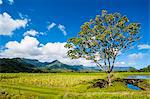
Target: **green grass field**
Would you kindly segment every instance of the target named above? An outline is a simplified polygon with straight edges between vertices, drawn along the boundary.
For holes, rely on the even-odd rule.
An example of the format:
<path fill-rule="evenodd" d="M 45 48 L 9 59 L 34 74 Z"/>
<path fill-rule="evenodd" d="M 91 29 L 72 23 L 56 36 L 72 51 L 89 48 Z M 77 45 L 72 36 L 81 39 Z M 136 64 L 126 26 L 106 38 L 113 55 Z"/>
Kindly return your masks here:
<path fill-rule="evenodd" d="M 0 75 L 0 98 L 5 99 L 9 98 L 10 97 L 13 99 L 110 99 L 108 98 L 117 99 L 150 99 L 150 90 L 137 90 L 139 91 L 129 89 L 123 82 L 113 82 L 113 86 L 108 87 L 104 88 L 93 88 L 91 82 L 95 79 L 106 79 L 107 75 L 104 73 L 4 73 L 6 74 L 2 73 Z M 130 75 L 139 75 L 150 74 L 148 73 L 129 73 L 126 72 L 122 73 L 114 73 L 113 79 L 118 78 L 125 78 Z M 149 86 L 150 84 L 150 80 L 145 80 L 145 81 Z M 139 86 L 146 87 L 143 83 Z"/>

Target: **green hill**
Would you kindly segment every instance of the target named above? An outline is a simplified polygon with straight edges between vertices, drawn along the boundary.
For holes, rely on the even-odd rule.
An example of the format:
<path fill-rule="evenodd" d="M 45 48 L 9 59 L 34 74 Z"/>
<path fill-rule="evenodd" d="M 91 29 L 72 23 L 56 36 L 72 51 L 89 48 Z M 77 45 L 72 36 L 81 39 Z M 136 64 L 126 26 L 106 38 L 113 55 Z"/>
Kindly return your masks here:
<path fill-rule="evenodd" d="M 150 65 L 148 65 L 148 66 L 139 70 L 139 71 L 144 72 L 150 72 Z"/>
<path fill-rule="evenodd" d="M 44 67 L 42 68 L 45 68 L 53 72 L 65 72 L 66 70 L 66 72 L 70 71 L 75 72 L 97 72 L 100 70 L 91 67 L 87 67 L 80 65 L 76 65 L 72 66 L 65 64 L 62 63 L 57 60 L 56 60 L 52 62 L 48 65 L 47 65 Z"/>
<path fill-rule="evenodd" d="M 1 73 L 10 72 L 97 72 L 101 71 L 100 68 L 96 67 L 97 66 L 93 67 L 88 67 L 81 65 L 75 65 L 73 66 L 62 63 L 60 61 L 56 60 L 52 62 L 48 63 L 49 62 L 40 62 L 37 60 L 28 59 L 20 58 L 15 58 L 11 59 L 3 58 L 4 59 L 0 59 L 0 71 Z M 114 67 L 113 71 L 136 71 L 136 69 L 132 67 Z"/>
<path fill-rule="evenodd" d="M 19 58 L 15 58 L 11 59 L 2 58 L 4 59 L 0 59 L 0 72 L 3 73 L 9 73 L 14 72 L 12 73 L 23 72 L 39 72 L 42 70 L 37 69 L 34 65 L 24 62 L 25 61 Z"/>

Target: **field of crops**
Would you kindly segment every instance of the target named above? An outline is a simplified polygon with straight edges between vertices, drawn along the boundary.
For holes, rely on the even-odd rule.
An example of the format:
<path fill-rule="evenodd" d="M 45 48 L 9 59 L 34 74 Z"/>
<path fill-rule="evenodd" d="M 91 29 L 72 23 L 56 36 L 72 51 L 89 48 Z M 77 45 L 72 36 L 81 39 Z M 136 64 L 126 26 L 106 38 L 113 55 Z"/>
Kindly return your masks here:
<path fill-rule="evenodd" d="M 95 88 L 91 87 L 91 82 L 95 79 L 106 79 L 106 74 L 104 73 L 5 73 L 7 74 L 1 73 L 0 76 L 0 98 L 6 98 L 6 99 L 10 97 L 16 99 L 24 99 L 28 98 L 33 99 L 37 98 L 40 99 L 56 99 L 69 99 L 71 98 L 76 99 L 80 98 L 82 99 L 87 98 L 91 99 L 108 98 L 119 98 L 128 99 L 132 98 L 137 99 L 146 99 L 150 98 L 150 90 L 143 90 L 137 91 L 129 89 L 124 83 L 118 82 L 113 82 L 113 86 L 105 88 Z M 149 74 L 147 73 L 115 73 L 113 78 L 124 78 L 128 76 L 129 75 L 142 74 Z M 149 83 L 150 83 L 150 80 L 145 81 Z"/>

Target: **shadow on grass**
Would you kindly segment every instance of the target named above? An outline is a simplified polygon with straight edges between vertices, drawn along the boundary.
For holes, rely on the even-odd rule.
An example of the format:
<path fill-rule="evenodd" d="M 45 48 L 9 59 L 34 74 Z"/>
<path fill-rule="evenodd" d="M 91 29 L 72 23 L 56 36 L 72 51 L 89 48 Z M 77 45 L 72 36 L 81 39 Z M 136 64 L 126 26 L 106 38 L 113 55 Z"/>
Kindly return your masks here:
<path fill-rule="evenodd" d="M 120 82 L 127 86 L 127 84 L 131 84 L 138 87 L 142 90 L 150 90 L 150 88 L 147 88 L 147 86 L 150 86 L 150 84 L 148 84 L 145 80 L 141 79 L 127 79 L 115 78 L 117 79 L 113 79 L 112 82 L 112 83 L 119 82 Z M 105 88 L 110 87 L 108 85 L 108 81 L 104 79 L 96 79 L 88 83 L 92 84 L 88 87 L 88 89 L 91 88 Z M 142 83 L 143 86 L 142 87 L 140 86 Z"/>
<path fill-rule="evenodd" d="M 96 79 L 88 83 L 92 83 L 90 84 L 92 85 L 87 88 L 94 88 L 99 87 L 100 88 L 104 88 L 108 86 L 108 81 L 103 79 Z"/>

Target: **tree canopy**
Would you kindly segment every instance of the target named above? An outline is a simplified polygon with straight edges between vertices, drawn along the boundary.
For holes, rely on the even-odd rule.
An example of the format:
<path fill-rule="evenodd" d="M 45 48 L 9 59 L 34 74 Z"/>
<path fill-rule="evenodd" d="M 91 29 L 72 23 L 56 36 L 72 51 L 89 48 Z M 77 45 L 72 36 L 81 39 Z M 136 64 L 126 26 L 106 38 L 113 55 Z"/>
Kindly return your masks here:
<path fill-rule="evenodd" d="M 129 19 L 125 16 L 123 16 L 119 13 L 112 13 L 108 14 L 106 10 L 102 10 L 102 11 L 101 15 L 98 15 L 94 18 L 96 19 L 92 19 L 88 22 L 85 22 L 81 27 L 81 29 L 77 36 L 78 37 L 71 38 L 68 40 L 66 45 L 64 46 L 69 49 L 68 54 L 69 57 L 73 59 L 84 58 L 88 60 L 91 60 L 97 64 L 100 68 L 108 73 L 110 73 L 112 70 L 115 64 L 116 57 L 117 57 L 120 51 L 130 48 L 136 41 L 140 39 L 139 33 L 140 31 L 140 24 L 138 23 L 129 23 Z"/>

